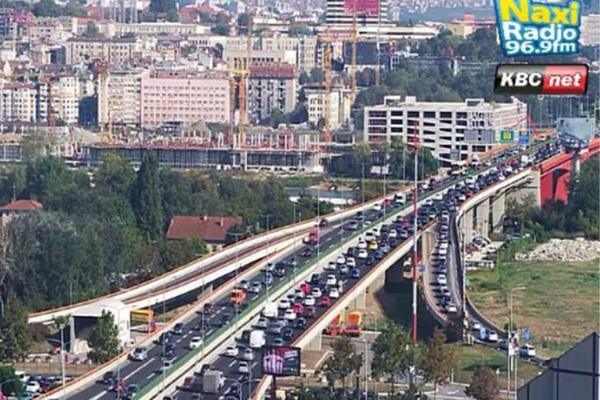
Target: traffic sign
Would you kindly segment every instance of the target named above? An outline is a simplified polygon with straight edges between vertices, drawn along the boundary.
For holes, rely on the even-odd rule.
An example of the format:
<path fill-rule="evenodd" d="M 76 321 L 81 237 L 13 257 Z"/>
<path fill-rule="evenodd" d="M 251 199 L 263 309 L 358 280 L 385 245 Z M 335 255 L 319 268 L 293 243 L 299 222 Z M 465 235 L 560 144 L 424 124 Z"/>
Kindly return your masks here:
<path fill-rule="evenodd" d="M 525 341 L 529 341 L 531 339 L 532 333 L 530 329 L 528 328 L 524 328 L 522 332 L 522 335 Z"/>
<path fill-rule="evenodd" d="M 514 132 L 510 130 L 501 130 L 499 135 L 499 139 L 500 143 L 505 144 L 509 144 L 514 142 Z"/>
<path fill-rule="evenodd" d="M 529 141 L 529 136 L 527 132 L 523 133 L 519 136 L 519 143 L 522 145 L 526 145 Z"/>
<path fill-rule="evenodd" d="M 424 264 L 419 264 L 419 272 L 421 273 L 425 272 L 425 271 L 426 268 Z"/>

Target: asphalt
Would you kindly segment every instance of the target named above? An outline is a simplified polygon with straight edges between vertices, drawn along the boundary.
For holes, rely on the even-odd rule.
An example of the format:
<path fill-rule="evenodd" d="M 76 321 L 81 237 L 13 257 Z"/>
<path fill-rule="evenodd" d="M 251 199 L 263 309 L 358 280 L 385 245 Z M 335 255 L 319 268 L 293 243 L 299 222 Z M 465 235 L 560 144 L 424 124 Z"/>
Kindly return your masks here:
<path fill-rule="evenodd" d="M 176 360 L 189 352 L 188 345 L 193 336 L 202 336 L 202 330 L 194 329 L 204 321 L 205 330 L 204 335 L 205 339 L 216 330 L 223 315 L 233 316 L 234 308 L 230 305 L 227 295 L 218 299 L 215 303 L 215 311 L 209 315 L 196 315 L 191 319 L 184 322 L 183 335 L 174 335 L 175 341 L 174 351 Z M 162 356 L 163 350 L 161 345 L 155 344 L 148 349 L 148 357 L 144 362 L 129 361 L 113 372 L 128 385 L 135 384 L 141 387 L 160 375 L 160 368 L 163 362 Z M 74 400 L 103 400 L 119 398 L 117 393 L 110 390 L 110 385 L 98 382 L 67 398 Z M 351 233 L 347 231 L 343 236 L 342 226 L 346 221 L 327 228 L 322 228 L 321 243 L 321 252 L 340 243 Z M 296 252 L 280 259 L 274 262 L 284 262 L 296 258 L 298 262 L 298 268 L 308 261 L 299 254 L 308 246 L 304 245 L 297 247 Z M 371 210 L 365 214 L 368 220 L 375 219 L 377 212 Z M 262 273 L 256 273 L 247 281 L 262 280 Z M 249 297 L 250 302 L 257 299 L 261 294 L 254 294 Z M 274 278 L 273 285 L 287 277 Z M 288 274 L 293 272 L 289 269 Z"/>

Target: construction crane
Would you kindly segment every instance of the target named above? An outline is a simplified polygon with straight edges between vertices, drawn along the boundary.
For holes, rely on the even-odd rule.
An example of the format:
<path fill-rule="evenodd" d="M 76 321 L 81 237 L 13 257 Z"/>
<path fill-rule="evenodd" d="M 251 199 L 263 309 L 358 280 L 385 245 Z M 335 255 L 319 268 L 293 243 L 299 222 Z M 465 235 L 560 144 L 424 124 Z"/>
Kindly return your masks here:
<path fill-rule="evenodd" d="M 353 31 L 342 30 L 330 31 L 329 28 L 324 33 L 320 34 L 318 38 L 320 42 L 324 43 L 322 64 L 324 75 L 324 91 L 323 114 L 324 123 L 323 128 L 324 140 L 326 144 L 330 143 L 332 138 L 331 131 L 331 120 L 330 122 L 331 107 L 330 100 L 331 96 L 332 76 L 331 54 L 332 50 L 331 47 L 332 43 L 354 40 L 355 36 Z M 353 50 L 353 62 L 356 59 L 355 54 L 356 47 L 354 45 Z M 351 75 L 355 78 L 355 73 Z"/>
<path fill-rule="evenodd" d="M 239 117 L 237 145 L 242 147 L 246 141 L 246 121 L 248 113 L 248 91 L 252 53 L 253 42 L 252 35 L 252 29 L 253 21 L 252 16 L 249 12 L 247 31 L 246 50 L 245 57 L 241 57 L 237 63 L 234 59 L 234 65 L 229 69 L 232 76 L 230 80 L 232 99 L 233 104 L 234 102 L 236 87 L 238 92 L 239 106 Z"/>

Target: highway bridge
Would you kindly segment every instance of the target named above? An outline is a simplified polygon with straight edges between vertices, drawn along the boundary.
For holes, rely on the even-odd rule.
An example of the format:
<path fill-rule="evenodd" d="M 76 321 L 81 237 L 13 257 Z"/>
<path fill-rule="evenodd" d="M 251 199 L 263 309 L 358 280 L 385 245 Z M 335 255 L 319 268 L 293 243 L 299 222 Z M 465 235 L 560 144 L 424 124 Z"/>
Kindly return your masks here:
<path fill-rule="evenodd" d="M 270 294 L 264 292 L 252 297 L 247 309 L 233 315 L 226 299 L 229 290 L 242 279 L 253 280 L 262 276 L 260 270 L 266 264 L 240 274 L 237 281 L 228 281 L 221 291 L 219 287 L 208 297 L 202 298 L 198 305 L 208 301 L 218 304 L 214 315 L 187 316 L 182 334 L 175 348 L 175 362 L 172 367 L 158 374 L 162 362 L 159 358 L 163 350 L 158 347 L 150 349 L 150 358 L 142 363 L 128 363 L 118 368 L 120 374 L 126 381 L 140 386 L 141 390 L 135 399 L 153 398 L 159 394 L 170 393 L 183 384 L 186 375 L 197 370 L 201 362 L 211 362 L 214 368 L 226 367 L 231 369 L 239 364 L 239 360 L 229 359 L 221 355 L 223 348 L 232 345 L 238 332 L 255 324 L 261 309 L 267 301 L 278 301 L 283 296 L 291 294 L 297 284 L 312 274 L 322 270 L 326 263 L 337 258 L 347 245 L 358 245 L 358 238 L 363 232 L 349 232 L 342 222 L 332 228 L 329 234 L 323 235 L 319 253 L 296 265 L 291 276 L 289 272 L 270 287 Z M 347 282 L 340 298 L 332 301 L 332 306 L 317 307 L 317 315 L 307 319 L 309 327 L 301 333 L 295 329 L 293 336 L 285 342 L 305 348 L 319 345 L 320 333 L 334 317 L 347 307 L 356 306 L 363 302 L 364 294 L 367 289 L 383 284 L 387 271 L 393 271 L 399 260 L 410 252 L 410 239 L 401 242 L 377 263 L 368 266 L 358 262 L 361 273 L 359 279 L 351 279 L 339 273 L 335 278 Z M 122 357 L 98 370 L 67 388 L 70 398 L 115 398 L 115 393 L 111 393 L 108 387 L 94 383 L 100 372 L 115 369 L 116 364 L 125 362 Z M 492 198 L 506 188 L 515 187 L 536 179 L 540 167 L 533 167 L 512 175 L 499 183 L 476 194 L 459 209 L 463 214 L 482 202 L 476 200 Z M 242 375 L 248 377 L 242 398 L 248 398 L 252 392 L 258 395 L 264 394 L 270 379 L 262 377 L 260 381 L 253 380 L 261 375 L 254 362 L 250 365 L 251 373 Z M 292 240 L 298 247 L 292 250 L 288 247 L 269 257 L 269 262 L 284 262 L 298 259 L 303 246 Z M 203 337 L 203 347 L 192 351 L 185 350 L 186 343 L 194 334 Z M 404 219 L 410 211 L 408 207 L 401 210 L 390 210 L 386 219 L 389 226 L 398 216 Z M 439 191 L 445 191 L 458 182 L 446 180 L 441 188 L 423 194 L 422 204 Z M 365 217 L 373 224 L 366 227 L 380 227 L 383 222 L 379 212 L 371 212 Z M 348 219 L 361 210 L 368 210 L 372 203 L 349 211 L 342 216 L 336 215 L 336 221 Z M 240 385 L 239 374 L 229 369 L 230 383 L 227 388 Z M 314 225 L 314 221 L 301 228 L 295 227 L 295 233 Z M 433 227 L 434 220 L 421 228 L 428 230 Z M 454 289 L 453 299 L 460 305 L 458 294 Z M 507 160 L 496 160 L 499 165 Z M 474 175 L 480 174 L 484 171 L 475 171 Z M 291 235 L 289 230 L 282 237 Z M 186 398 L 184 393 L 177 398 Z M 48 397 L 56 396 L 57 391 Z M 459 280 L 457 272 L 455 281 Z"/>

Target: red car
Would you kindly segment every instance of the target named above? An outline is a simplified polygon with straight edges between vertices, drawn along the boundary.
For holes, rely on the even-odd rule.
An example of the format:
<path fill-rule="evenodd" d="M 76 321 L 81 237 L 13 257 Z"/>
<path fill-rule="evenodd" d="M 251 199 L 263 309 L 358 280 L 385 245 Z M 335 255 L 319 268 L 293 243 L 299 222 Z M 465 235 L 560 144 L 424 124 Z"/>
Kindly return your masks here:
<path fill-rule="evenodd" d="M 304 311 L 304 306 L 300 303 L 295 303 L 293 306 L 293 311 L 298 315 L 302 315 Z"/>
<path fill-rule="evenodd" d="M 310 318 L 314 317 L 316 314 L 316 310 L 314 306 L 304 307 L 304 316 Z"/>
<path fill-rule="evenodd" d="M 331 303 L 329 296 L 325 295 L 322 295 L 320 299 L 320 306 L 323 306 L 328 307 Z"/>

